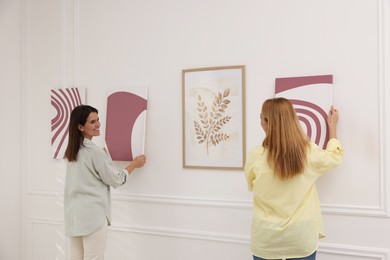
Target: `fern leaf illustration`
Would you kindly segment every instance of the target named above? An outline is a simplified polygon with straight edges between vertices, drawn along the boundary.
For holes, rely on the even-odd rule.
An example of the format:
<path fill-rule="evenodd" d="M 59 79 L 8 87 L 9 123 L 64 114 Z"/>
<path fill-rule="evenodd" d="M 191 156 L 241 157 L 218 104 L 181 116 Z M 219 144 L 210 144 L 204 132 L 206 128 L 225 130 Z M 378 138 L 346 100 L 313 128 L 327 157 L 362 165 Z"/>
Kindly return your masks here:
<path fill-rule="evenodd" d="M 208 108 L 200 95 L 197 96 L 197 109 L 199 121 L 194 121 L 194 126 L 196 138 L 198 144 L 205 144 L 207 155 L 209 152 L 209 144 L 216 146 L 220 143 L 229 139 L 231 137 L 227 134 L 219 132 L 223 129 L 223 126 L 229 122 L 231 118 L 230 116 L 224 116 L 228 107 L 231 102 L 229 99 L 227 99 L 230 94 L 230 89 L 228 88 L 223 91 L 223 93 L 219 92 L 216 94 L 211 107 L 210 112 L 208 112 Z"/>

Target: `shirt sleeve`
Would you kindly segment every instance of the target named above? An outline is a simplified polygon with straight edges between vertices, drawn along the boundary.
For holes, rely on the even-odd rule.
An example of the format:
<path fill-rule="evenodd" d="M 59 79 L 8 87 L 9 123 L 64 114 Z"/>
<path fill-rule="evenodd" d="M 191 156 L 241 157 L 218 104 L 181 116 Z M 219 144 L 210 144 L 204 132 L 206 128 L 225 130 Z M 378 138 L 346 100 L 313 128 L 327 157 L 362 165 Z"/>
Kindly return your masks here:
<path fill-rule="evenodd" d="M 120 170 L 118 170 L 113 162 L 103 150 L 99 151 L 101 150 L 96 149 L 94 152 L 93 160 L 93 164 L 97 174 L 104 183 L 115 188 L 119 187 L 125 183 L 127 179 L 128 173 L 126 169 Z"/>
<path fill-rule="evenodd" d="M 244 168 L 245 176 L 247 181 L 248 189 L 249 191 L 253 191 L 253 182 L 256 178 L 256 176 L 254 172 L 253 171 L 254 164 L 256 161 L 259 155 L 259 148 L 255 148 L 251 150 L 246 161 Z"/>
<path fill-rule="evenodd" d="M 312 153 L 311 151 L 312 161 L 311 159 L 312 164 L 319 173 L 322 173 L 332 169 L 333 168 L 340 164 L 341 164 L 344 152 L 344 151 L 338 139 L 333 138 L 328 141 L 325 151 L 313 143 L 312 144 Z"/>

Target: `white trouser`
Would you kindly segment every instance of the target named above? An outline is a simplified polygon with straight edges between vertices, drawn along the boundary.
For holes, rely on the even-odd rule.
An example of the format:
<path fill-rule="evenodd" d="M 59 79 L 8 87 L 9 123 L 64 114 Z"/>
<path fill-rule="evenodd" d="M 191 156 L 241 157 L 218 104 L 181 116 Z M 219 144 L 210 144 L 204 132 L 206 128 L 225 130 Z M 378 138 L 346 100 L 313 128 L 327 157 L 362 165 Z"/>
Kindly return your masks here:
<path fill-rule="evenodd" d="M 104 256 L 106 244 L 108 227 L 107 222 L 100 230 L 99 230 L 91 234 L 85 236 L 75 237 L 69 237 L 70 249 L 70 260 L 104 260 Z"/>

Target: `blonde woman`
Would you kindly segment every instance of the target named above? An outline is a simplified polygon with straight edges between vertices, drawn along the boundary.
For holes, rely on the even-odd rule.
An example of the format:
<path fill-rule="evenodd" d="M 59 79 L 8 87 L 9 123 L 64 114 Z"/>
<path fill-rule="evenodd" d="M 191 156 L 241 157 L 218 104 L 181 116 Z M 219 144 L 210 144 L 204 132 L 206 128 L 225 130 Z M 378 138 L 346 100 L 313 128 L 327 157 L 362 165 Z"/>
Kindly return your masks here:
<path fill-rule="evenodd" d="M 273 98 L 265 101 L 262 106 L 261 115 L 261 125 L 266 135 L 262 145 L 251 150 L 245 165 L 245 173 L 249 190 L 254 192 L 254 211 L 250 247 L 254 260 L 273 259 L 299 259 L 312 260 L 316 259 L 316 253 L 318 246 L 318 242 L 324 235 L 320 205 L 315 183 L 320 176 L 341 163 L 343 154 L 343 150 L 340 143 L 337 139 L 336 128 L 339 118 L 338 111 L 332 107 L 329 112 L 327 120 L 329 133 L 329 140 L 325 150 L 312 143 L 304 133 L 301 127 L 295 111 L 290 101 L 284 98 Z"/>

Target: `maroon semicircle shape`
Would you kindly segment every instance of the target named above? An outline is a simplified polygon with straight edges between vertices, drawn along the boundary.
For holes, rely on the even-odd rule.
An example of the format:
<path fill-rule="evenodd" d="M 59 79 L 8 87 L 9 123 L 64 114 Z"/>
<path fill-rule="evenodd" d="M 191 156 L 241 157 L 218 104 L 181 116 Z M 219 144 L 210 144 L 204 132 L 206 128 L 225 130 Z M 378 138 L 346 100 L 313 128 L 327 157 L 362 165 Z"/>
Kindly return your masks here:
<path fill-rule="evenodd" d="M 108 97 L 107 104 L 106 133 L 105 140 L 112 159 L 115 161 L 132 161 L 133 159 L 132 142 L 133 128 L 136 121 L 140 114 L 147 109 L 147 100 L 139 96 L 129 92 L 124 92 L 115 92 Z"/>

